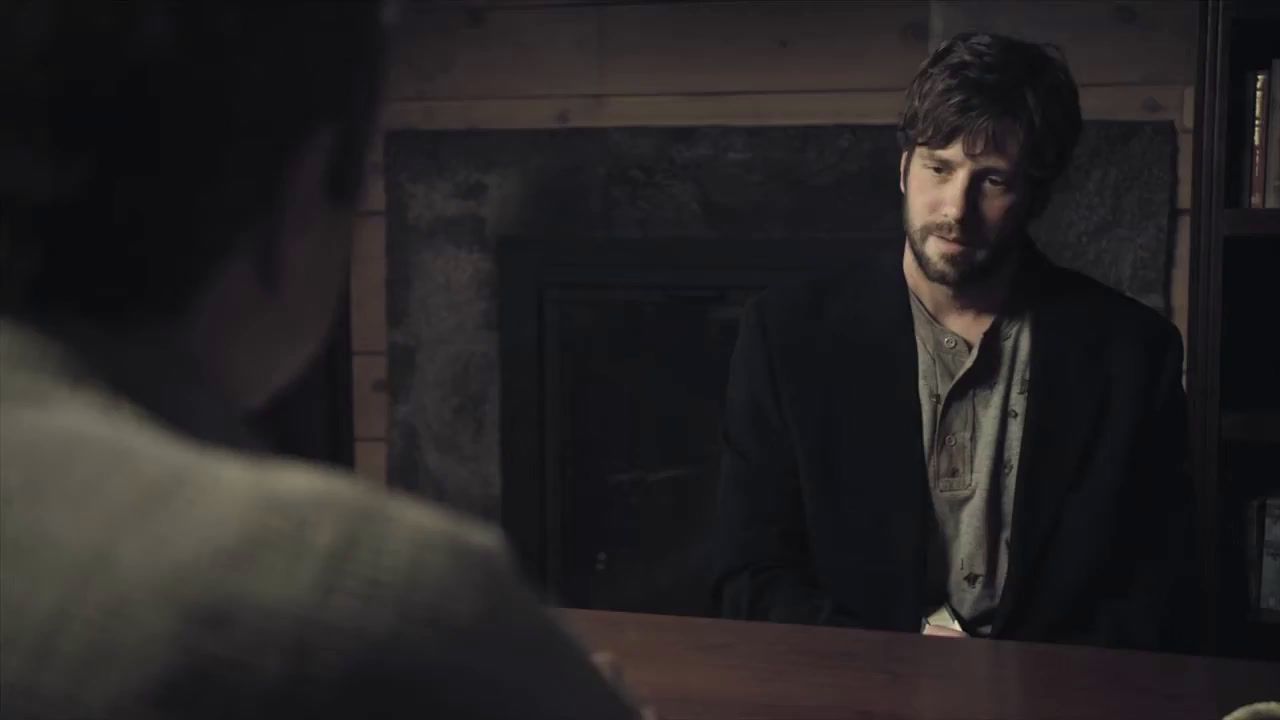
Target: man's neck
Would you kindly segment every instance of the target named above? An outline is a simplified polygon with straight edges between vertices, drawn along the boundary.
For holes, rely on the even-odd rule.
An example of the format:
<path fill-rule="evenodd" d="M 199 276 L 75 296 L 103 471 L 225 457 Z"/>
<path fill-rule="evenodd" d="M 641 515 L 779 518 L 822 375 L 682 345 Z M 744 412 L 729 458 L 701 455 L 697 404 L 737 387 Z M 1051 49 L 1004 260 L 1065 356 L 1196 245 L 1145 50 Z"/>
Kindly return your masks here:
<path fill-rule="evenodd" d="M 999 313 L 1008 297 L 1019 262 L 1019 253 L 1012 253 L 1003 264 L 980 282 L 956 288 L 931 281 L 925 276 L 909 246 L 904 245 L 903 271 L 909 289 L 921 302 L 932 317 L 942 326 L 966 339 L 972 345 L 976 345 Z"/>

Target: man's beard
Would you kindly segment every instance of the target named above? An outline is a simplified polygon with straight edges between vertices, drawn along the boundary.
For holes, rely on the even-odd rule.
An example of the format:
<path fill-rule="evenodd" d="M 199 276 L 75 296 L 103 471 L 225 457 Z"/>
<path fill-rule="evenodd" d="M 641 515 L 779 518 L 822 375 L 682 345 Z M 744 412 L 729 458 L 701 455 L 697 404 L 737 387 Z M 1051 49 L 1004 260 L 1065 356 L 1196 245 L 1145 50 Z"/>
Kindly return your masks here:
<path fill-rule="evenodd" d="M 955 223 L 928 223 L 913 227 L 904 207 L 904 223 L 909 247 L 924 276 L 931 282 L 953 288 L 970 287 L 988 278 L 1004 265 L 1018 245 L 1014 238 L 997 236 L 994 241 L 982 244 L 967 245 L 962 251 L 931 257 L 926 250 L 930 235 L 952 238 L 964 244 L 973 240 L 964 236 L 960 228 Z"/>

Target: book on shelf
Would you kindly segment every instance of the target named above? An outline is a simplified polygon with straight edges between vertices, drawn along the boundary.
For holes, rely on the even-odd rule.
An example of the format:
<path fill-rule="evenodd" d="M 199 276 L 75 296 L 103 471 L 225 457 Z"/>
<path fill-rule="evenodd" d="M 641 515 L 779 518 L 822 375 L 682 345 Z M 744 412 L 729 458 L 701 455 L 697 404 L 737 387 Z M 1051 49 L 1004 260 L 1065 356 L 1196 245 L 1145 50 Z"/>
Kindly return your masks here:
<path fill-rule="evenodd" d="M 1257 497 L 1249 503 L 1246 527 L 1248 542 L 1247 554 L 1250 567 L 1250 605 L 1252 609 L 1272 613 L 1280 613 L 1280 495 Z"/>
<path fill-rule="evenodd" d="M 1280 208 L 1280 57 L 1271 61 L 1269 73 L 1270 77 L 1269 98 L 1269 106 L 1267 110 L 1267 125 L 1263 140 L 1266 146 L 1265 163 L 1265 188 L 1263 202 L 1263 208 Z"/>
<path fill-rule="evenodd" d="M 1270 81 L 1270 69 L 1262 69 L 1250 73 L 1250 122 L 1248 126 L 1248 146 L 1249 150 L 1246 160 L 1246 185 L 1247 199 L 1246 208 L 1265 208 L 1266 161 L 1267 157 L 1267 118 L 1269 107 Z"/>
<path fill-rule="evenodd" d="M 1260 607 L 1280 613 L 1280 496 L 1272 496 L 1265 501 L 1263 517 L 1264 525 L 1262 541 L 1262 567 L 1260 573 Z"/>

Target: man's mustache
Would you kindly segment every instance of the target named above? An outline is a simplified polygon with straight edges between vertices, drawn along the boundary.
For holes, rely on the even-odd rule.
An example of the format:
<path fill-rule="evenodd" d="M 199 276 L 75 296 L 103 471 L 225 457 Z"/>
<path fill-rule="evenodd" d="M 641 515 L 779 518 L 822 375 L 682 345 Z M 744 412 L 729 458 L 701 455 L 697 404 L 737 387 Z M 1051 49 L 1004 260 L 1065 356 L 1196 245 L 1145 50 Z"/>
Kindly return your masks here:
<path fill-rule="evenodd" d="M 925 236 L 934 235 L 947 239 L 959 242 L 963 241 L 963 234 L 958 224 L 954 223 L 931 223 L 924 225 L 921 229 Z"/>

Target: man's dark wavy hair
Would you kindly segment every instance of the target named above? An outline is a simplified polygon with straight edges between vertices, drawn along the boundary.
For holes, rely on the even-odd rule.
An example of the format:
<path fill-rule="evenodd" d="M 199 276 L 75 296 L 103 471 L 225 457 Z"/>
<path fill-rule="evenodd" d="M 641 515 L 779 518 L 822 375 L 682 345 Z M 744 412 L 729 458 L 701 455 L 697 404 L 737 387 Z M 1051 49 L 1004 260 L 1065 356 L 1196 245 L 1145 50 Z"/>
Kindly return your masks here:
<path fill-rule="evenodd" d="M 905 109 L 897 131 L 902 150 L 912 153 L 916 147 L 943 148 L 962 138 L 966 154 L 979 154 L 989 147 L 1005 150 L 1017 145 L 1019 162 L 1032 191 L 1032 203 L 1041 210 L 1052 184 L 1067 168 L 1081 132 L 1082 123 L 1077 86 L 1061 53 L 1055 46 L 1028 42 L 996 34 L 962 33 L 943 44 L 923 63 L 907 89 Z"/>
<path fill-rule="evenodd" d="M 385 8 L 374 0 L 318 0 L 307 2 L 237 0 L 17 0 L 0 13 L 0 85 L 4 90 L 0 137 L 0 313 L 65 315 L 131 322 L 179 316 L 248 229 L 268 219 L 281 200 L 283 174 L 300 143 L 321 126 L 335 128 L 335 160 L 328 172 L 331 198 L 337 203 L 355 203 L 382 75 Z"/>

